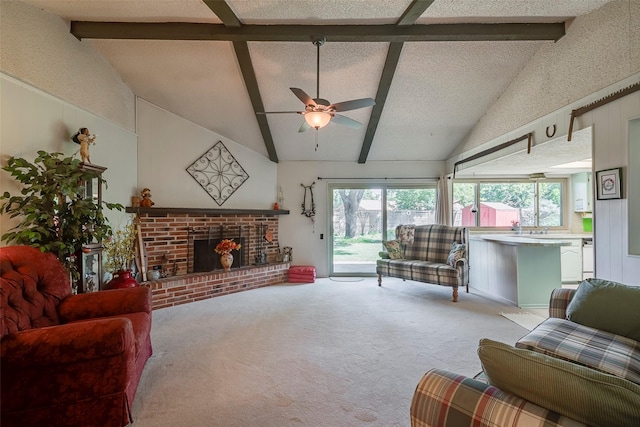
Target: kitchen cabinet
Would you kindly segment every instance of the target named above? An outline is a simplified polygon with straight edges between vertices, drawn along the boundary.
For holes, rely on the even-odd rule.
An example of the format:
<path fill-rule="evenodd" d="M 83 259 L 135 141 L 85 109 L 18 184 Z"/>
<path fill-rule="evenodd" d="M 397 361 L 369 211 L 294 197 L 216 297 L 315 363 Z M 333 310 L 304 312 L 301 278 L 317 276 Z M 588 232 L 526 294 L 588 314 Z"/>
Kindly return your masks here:
<path fill-rule="evenodd" d="M 570 246 L 562 246 L 560 250 L 561 254 L 561 277 L 563 283 L 577 283 L 582 281 L 583 273 L 582 246 L 582 239 L 568 239 L 565 241 L 570 243 Z"/>
<path fill-rule="evenodd" d="M 541 239 L 524 236 L 498 235 L 471 235 L 469 244 L 473 265 L 469 272 L 470 276 L 469 285 L 474 291 L 522 308 L 548 308 L 549 296 L 554 289 L 562 287 L 560 247 L 571 246 L 566 239 Z"/>
<path fill-rule="evenodd" d="M 592 212 L 593 195 L 592 178 L 591 172 L 584 172 L 575 174 L 571 177 L 573 192 L 573 207 L 575 212 Z"/>

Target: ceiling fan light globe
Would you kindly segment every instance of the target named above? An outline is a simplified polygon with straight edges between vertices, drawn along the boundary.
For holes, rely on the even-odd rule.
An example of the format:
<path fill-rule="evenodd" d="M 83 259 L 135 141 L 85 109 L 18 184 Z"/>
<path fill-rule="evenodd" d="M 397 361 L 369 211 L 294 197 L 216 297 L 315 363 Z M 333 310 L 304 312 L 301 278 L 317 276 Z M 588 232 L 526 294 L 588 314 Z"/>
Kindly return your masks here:
<path fill-rule="evenodd" d="M 317 130 L 318 129 L 323 127 L 327 125 L 331 119 L 331 115 L 327 113 L 323 112 L 309 112 L 305 114 L 305 120 L 309 125 Z"/>

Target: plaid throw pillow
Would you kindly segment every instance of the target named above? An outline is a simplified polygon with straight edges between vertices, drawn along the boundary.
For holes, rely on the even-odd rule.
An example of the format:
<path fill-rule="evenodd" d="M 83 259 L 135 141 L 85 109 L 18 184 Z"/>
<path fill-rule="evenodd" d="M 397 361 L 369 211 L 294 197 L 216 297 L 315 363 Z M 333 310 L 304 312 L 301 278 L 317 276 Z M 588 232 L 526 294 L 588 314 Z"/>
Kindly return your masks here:
<path fill-rule="evenodd" d="M 390 241 L 384 241 L 382 242 L 388 253 L 390 259 L 395 260 L 400 259 L 404 259 L 404 254 L 401 246 L 398 240 L 392 240 Z"/>

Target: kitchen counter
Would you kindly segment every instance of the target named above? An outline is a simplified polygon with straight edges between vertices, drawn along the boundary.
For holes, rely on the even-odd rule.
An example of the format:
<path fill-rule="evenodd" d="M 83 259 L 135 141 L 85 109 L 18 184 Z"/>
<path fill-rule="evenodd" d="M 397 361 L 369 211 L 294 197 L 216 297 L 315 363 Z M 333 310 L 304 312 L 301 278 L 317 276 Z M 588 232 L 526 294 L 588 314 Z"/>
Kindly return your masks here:
<path fill-rule="evenodd" d="M 470 237 L 479 236 L 486 236 L 493 237 L 497 236 L 522 238 L 545 239 L 559 240 L 568 239 L 578 239 L 593 238 L 593 234 L 585 232 L 586 233 L 553 233 L 541 234 L 535 233 L 531 234 L 525 231 L 523 231 L 521 235 L 511 231 L 512 232 L 502 232 L 498 233 L 494 232 L 484 233 L 480 232 L 470 233 Z"/>
<path fill-rule="evenodd" d="M 469 262 L 470 266 L 470 288 L 480 293 L 523 308 L 547 308 L 552 289 L 562 287 L 561 268 L 561 247 L 571 245 L 570 241 L 558 239 L 556 235 L 533 235 L 478 234 L 470 236 Z"/>
<path fill-rule="evenodd" d="M 594 236 L 590 233 L 563 233 L 541 234 L 529 234 L 524 232 L 520 235 L 516 234 L 506 234 L 513 236 L 519 237 L 517 236 L 539 239 L 559 239 L 557 240 L 566 239 L 576 239 L 591 238 Z"/>
<path fill-rule="evenodd" d="M 550 247 L 569 246 L 570 243 L 562 240 L 554 235 L 527 235 L 523 234 L 521 235 L 480 235 L 470 236 L 470 239 L 481 239 L 506 245 L 523 246 L 552 246 Z"/>

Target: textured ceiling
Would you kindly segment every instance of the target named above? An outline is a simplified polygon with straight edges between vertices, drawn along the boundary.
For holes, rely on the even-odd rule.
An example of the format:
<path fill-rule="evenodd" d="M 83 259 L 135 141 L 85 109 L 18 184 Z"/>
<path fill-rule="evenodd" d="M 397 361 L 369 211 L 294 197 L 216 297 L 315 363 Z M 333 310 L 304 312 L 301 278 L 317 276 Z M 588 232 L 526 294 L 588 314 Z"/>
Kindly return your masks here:
<path fill-rule="evenodd" d="M 540 47 L 553 41 L 440 41 L 436 42 L 405 42 L 365 160 L 446 160 L 492 104 L 500 96 Z M 235 141 L 267 157 L 269 144 L 260 128 L 233 42 L 227 41 L 119 40 L 82 38 L 82 43 L 91 43 L 100 51 L 138 96 Z M 348 26 L 396 24 L 413 2 L 396 0 L 227 0 L 226 4 L 244 28 L 256 25 L 337 25 Z M 290 91 L 289 87 L 297 87 L 316 97 L 316 47 L 310 42 L 247 41 L 250 63 L 254 70 L 261 100 L 266 111 L 301 110 L 305 107 Z M 416 24 L 453 23 L 550 23 L 563 22 L 601 7 L 610 0 L 537 0 L 523 1 L 501 0 L 436 0 L 415 20 Z M 355 162 L 361 157 L 372 112 L 381 105 L 343 113 L 365 125 L 359 130 L 332 123 L 319 131 L 297 132 L 304 118 L 295 114 L 267 114 L 267 124 L 278 160 L 327 160 Z M 224 22 L 201 0 L 23 0 L 69 21 L 138 22 L 175 22 L 217 24 Z M 390 45 L 387 41 L 337 42 L 329 39 L 320 49 L 320 97 L 336 102 L 365 97 L 376 98 Z"/>

